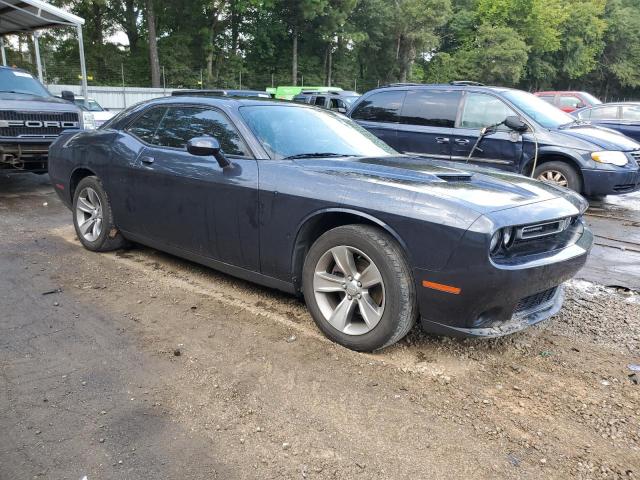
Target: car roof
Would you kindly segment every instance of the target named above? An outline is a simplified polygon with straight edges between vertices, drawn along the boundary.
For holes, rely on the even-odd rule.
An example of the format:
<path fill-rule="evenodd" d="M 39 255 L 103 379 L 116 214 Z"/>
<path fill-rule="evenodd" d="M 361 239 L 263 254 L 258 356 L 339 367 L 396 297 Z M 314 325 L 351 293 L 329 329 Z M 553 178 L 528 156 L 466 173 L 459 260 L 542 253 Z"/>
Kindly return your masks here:
<path fill-rule="evenodd" d="M 386 90 L 429 89 L 434 88 L 439 89 L 460 90 L 462 91 L 467 90 L 475 90 L 484 91 L 488 90 L 501 93 L 504 92 L 516 90 L 516 89 L 506 87 L 477 84 L 457 84 L 453 83 L 430 84 L 408 83 L 404 83 L 400 84 L 394 84 L 381 86 L 368 91 L 371 92 L 381 90 Z"/>
<path fill-rule="evenodd" d="M 257 105 L 287 105 L 304 107 L 304 105 L 290 102 L 285 100 L 273 99 L 266 99 L 251 97 L 217 96 L 180 95 L 179 95 L 175 96 L 160 97 L 144 102 L 145 105 L 154 104 L 180 104 L 185 102 L 216 106 L 221 106 L 225 105 L 230 106 Z"/>
<path fill-rule="evenodd" d="M 556 94 L 573 94 L 588 93 L 588 92 L 580 90 L 562 90 L 558 91 L 541 91 L 535 92 L 536 95 L 545 94 L 551 94 L 555 95 Z"/>
<path fill-rule="evenodd" d="M 640 101 L 624 101 L 620 102 L 610 102 L 593 105 L 588 105 L 580 109 L 581 110 L 600 108 L 608 106 L 640 106 Z"/>
<path fill-rule="evenodd" d="M 0 70 L 5 70 L 18 71 L 26 73 L 33 76 L 34 75 L 30 72 L 26 70 L 21 68 L 8 66 L 4 66 L 0 65 Z"/>

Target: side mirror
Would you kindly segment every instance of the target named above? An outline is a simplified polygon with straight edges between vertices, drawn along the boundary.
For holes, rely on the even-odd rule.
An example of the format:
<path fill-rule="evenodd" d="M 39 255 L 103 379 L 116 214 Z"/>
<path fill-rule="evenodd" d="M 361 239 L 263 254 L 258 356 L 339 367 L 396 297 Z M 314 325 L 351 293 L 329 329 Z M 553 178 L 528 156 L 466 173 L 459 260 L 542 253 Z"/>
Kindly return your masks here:
<path fill-rule="evenodd" d="M 528 131 L 528 125 L 521 119 L 517 116 L 509 116 L 503 121 L 504 125 L 508 127 L 508 128 L 517 132 L 521 132 L 522 133 Z"/>
<path fill-rule="evenodd" d="M 193 155 L 200 156 L 214 156 L 221 168 L 224 168 L 230 166 L 230 162 L 226 157 L 220 147 L 218 140 L 212 137 L 196 137 L 189 140 L 186 147 L 188 152 Z"/>
<path fill-rule="evenodd" d="M 342 114 L 345 114 L 347 111 L 347 109 L 343 107 L 335 107 L 337 108 L 333 108 L 332 110 Z"/>
<path fill-rule="evenodd" d="M 73 92 L 72 91 L 64 90 L 61 93 L 61 98 L 65 100 L 70 102 L 74 102 L 75 100 L 75 96 Z"/>

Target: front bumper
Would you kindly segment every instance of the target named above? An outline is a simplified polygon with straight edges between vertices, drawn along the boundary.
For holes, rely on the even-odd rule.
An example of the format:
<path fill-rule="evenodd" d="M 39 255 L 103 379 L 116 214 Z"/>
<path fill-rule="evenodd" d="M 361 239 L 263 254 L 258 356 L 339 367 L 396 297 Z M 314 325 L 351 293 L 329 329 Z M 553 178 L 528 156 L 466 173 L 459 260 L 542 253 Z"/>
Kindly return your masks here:
<path fill-rule="evenodd" d="M 46 172 L 48 159 L 48 150 L 52 140 L 50 139 L 20 139 L 0 138 L 0 170 L 14 172 Z"/>
<path fill-rule="evenodd" d="M 582 169 L 583 183 L 583 188 L 585 196 L 594 196 L 609 195 L 629 193 L 640 189 L 640 168 L 621 168 L 613 170 L 595 169 Z"/>
<path fill-rule="evenodd" d="M 489 259 L 475 264 L 470 259 L 481 253 L 479 245 L 470 242 L 470 247 L 453 255 L 445 269 L 437 272 L 414 268 L 422 328 L 429 333 L 459 336 L 495 337 L 512 333 L 544 320 L 557 313 L 561 307 L 563 299 L 561 284 L 575 275 L 585 263 L 593 241 L 593 233 L 583 225 L 582 233 L 575 243 L 556 251 L 532 256 L 517 263 L 499 265 Z M 459 287 L 458 295 L 424 287 L 423 281 Z"/>

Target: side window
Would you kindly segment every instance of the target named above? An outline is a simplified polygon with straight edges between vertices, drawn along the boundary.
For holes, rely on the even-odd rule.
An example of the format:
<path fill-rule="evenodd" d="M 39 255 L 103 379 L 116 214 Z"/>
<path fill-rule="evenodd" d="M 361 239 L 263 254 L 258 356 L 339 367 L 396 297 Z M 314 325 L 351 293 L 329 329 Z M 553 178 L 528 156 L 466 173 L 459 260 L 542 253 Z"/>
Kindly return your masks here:
<path fill-rule="evenodd" d="M 236 129 L 222 113 L 216 110 L 187 106 L 178 106 L 169 108 L 156 133 L 155 145 L 177 148 L 185 148 L 187 141 L 194 137 L 205 136 L 213 136 L 218 140 L 223 151 L 228 155 L 247 156 L 248 150 Z"/>
<path fill-rule="evenodd" d="M 586 109 L 579 112 L 578 111 L 577 117 L 580 119 L 585 120 L 589 120 L 591 116 L 593 109 Z"/>
<path fill-rule="evenodd" d="M 360 103 L 352 115 L 352 118 L 356 120 L 362 120 L 376 122 L 383 122 L 398 123 L 400 120 L 400 112 L 406 91 L 387 91 L 373 94 Z"/>
<path fill-rule="evenodd" d="M 576 109 L 583 105 L 583 102 L 578 98 L 574 96 L 561 96 L 560 99 L 560 108 L 572 108 Z"/>
<path fill-rule="evenodd" d="M 499 123 L 505 120 L 507 116 L 515 115 L 515 112 L 501 100 L 490 95 L 472 92 L 466 95 L 465 102 L 461 118 L 460 127 L 467 128 L 479 129 Z"/>
<path fill-rule="evenodd" d="M 629 106 L 622 106 L 622 119 L 630 121 L 640 121 L 640 105 L 633 105 Z"/>
<path fill-rule="evenodd" d="M 606 107 L 593 108 L 590 119 L 598 119 L 607 120 L 616 119 L 618 115 L 618 106 L 604 106 Z"/>
<path fill-rule="evenodd" d="M 315 98 L 315 100 L 314 105 L 324 107 L 325 105 L 326 97 L 320 96 L 319 96 Z"/>
<path fill-rule="evenodd" d="M 143 114 L 132 122 L 125 130 L 145 142 L 150 144 L 154 143 L 156 130 L 163 116 L 166 111 L 166 107 L 156 107 L 148 110 Z"/>
<path fill-rule="evenodd" d="M 542 95 L 538 97 L 550 104 L 554 105 L 554 102 L 555 96 L 549 95 Z"/>
<path fill-rule="evenodd" d="M 340 99 L 335 98 L 331 98 L 330 101 L 330 107 L 328 107 L 332 110 L 335 110 L 339 108 L 347 108 L 343 101 Z"/>
<path fill-rule="evenodd" d="M 420 90 L 416 91 L 409 91 L 406 95 L 402 111 L 402 123 L 414 125 L 442 127 L 453 128 L 455 124 L 461 93 L 457 91 L 429 90 Z"/>

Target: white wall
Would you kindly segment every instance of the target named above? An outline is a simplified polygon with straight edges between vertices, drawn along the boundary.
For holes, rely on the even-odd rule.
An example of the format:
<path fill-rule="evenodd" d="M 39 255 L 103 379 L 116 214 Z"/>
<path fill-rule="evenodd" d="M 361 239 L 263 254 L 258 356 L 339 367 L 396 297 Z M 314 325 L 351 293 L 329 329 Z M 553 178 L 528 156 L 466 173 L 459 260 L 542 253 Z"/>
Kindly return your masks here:
<path fill-rule="evenodd" d="M 93 98 L 103 107 L 115 111 L 119 111 L 124 108 L 143 101 L 170 95 L 174 89 L 150 88 L 128 87 L 108 87 L 88 86 L 88 98 Z M 63 90 L 67 90 L 71 91 L 76 95 L 81 95 L 81 87 L 77 85 L 52 85 L 47 85 L 48 90 L 55 96 L 60 96 Z"/>

